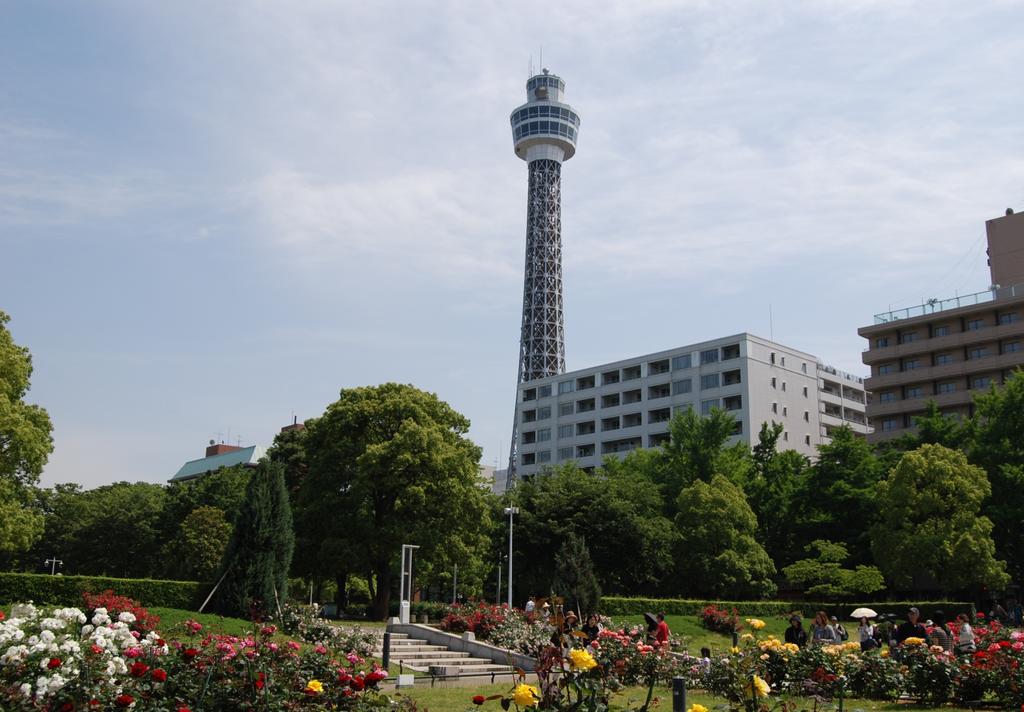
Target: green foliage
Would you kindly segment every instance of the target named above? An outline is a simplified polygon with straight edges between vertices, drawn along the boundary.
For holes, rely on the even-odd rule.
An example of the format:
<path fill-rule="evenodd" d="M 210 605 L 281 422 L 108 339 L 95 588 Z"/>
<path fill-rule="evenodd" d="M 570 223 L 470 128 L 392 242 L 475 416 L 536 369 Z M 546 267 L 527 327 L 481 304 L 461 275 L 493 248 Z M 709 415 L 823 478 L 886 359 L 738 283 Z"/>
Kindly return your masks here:
<path fill-rule="evenodd" d="M 735 419 L 726 411 L 714 407 L 708 416 L 700 416 L 692 409 L 687 409 L 675 415 L 669 423 L 670 440 L 663 446 L 664 459 L 662 489 L 669 502 L 673 501 L 676 493 L 696 481 L 710 482 L 715 474 L 723 474 L 736 481 L 742 481 L 746 470 L 750 465 L 750 452 L 742 442 L 726 448 L 726 443 L 735 430 Z"/>
<path fill-rule="evenodd" d="M 32 370 L 31 356 L 27 348 L 16 344 L 6 326 L 10 319 L 9 315 L 0 310 L 0 478 L 9 478 L 23 485 L 36 483 L 53 448 L 51 432 L 52 424 L 46 411 L 39 406 L 25 403 L 24 398 L 29 389 Z"/>
<path fill-rule="evenodd" d="M 165 555 L 168 560 L 169 568 L 182 578 L 206 581 L 213 579 L 231 536 L 232 526 L 227 520 L 224 511 L 216 507 L 200 506 L 190 512 L 183 521 L 178 534 L 165 549 Z"/>
<path fill-rule="evenodd" d="M 162 555 L 162 537 L 160 522 L 166 499 L 166 489 L 158 484 L 118 482 L 84 491 L 77 485 L 58 485 L 53 489 L 39 492 L 40 506 L 45 513 L 45 529 L 42 537 L 33 548 L 32 560 L 40 562 L 54 555 L 63 560 L 63 573 L 109 576 L 125 578 L 142 578 L 164 574 L 165 564 Z"/>
<path fill-rule="evenodd" d="M 662 611 L 669 615 L 698 616 L 705 607 L 712 605 L 728 609 L 736 608 L 742 616 L 786 616 L 795 610 L 810 613 L 821 609 L 845 619 L 852 610 L 852 605 L 810 601 L 786 601 L 768 600 L 742 601 L 694 599 L 602 596 L 600 612 L 610 616 L 630 616 L 652 611 Z M 950 618 L 961 612 L 972 614 L 974 609 L 972 602 L 956 601 L 893 601 L 871 602 L 858 601 L 855 605 L 868 607 L 880 614 L 889 613 L 900 616 L 905 615 L 910 606 L 918 606 L 924 618 L 932 617 L 932 611 L 941 610 Z"/>
<path fill-rule="evenodd" d="M 1009 581 L 1003 562 L 996 560 L 991 521 L 978 513 L 982 502 L 991 492 L 985 471 L 968 463 L 963 453 L 938 445 L 926 445 L 904 455 L 879 488 L 879 500 L 884 503 L 880 521 L 870 531 L 876 560 L 889 579 L 904 588 L 913 587 L 915 575 L 922 574 L 932 578 L 948 591 L 978 585 L 986 585 L 998 590 Z"/>
<path fill-rule="evenodd" d="M 870 594 L 885 588 L 883 575 L 876 567 L 859 565 L 854 569 L 844 569 L 841 564 L 849 557 L 845 545 L 825 540 L 816 540 L 806 547 L 808 554 L 817 549 L 817 556 L 798 561 L 782 570 L 787 579 L 796 584 L 804 586 L 806 595 L 832 597 L 849 597 L 859 594 Z"/>
<path fill-rule="evenodd" d="M 308 469 L 298 494 L 301 528 L 307 541 L 320 541 L 321 565 L 334 572 L 356 572 L 373 574 L 373 617 L 386 617 L 402 544 L 418 543 L 416 572 L 421 578 L 460 563 L 460 573 L 481 568 L 491 519 L 487 493 L 478 484 L 480 449 L 468 439 L 469 421 L 436 396 L 408 385 L 390 384 L 344 390 L 320 418 L 308 423 L 305 444 Z"/>
<path fill-rule="evenodd" d="M 215 604 L 220 613 L 244 618 L 254 609 L 269 617 L 274 615 L 279 603 L 286 599 L 287 577 L 294 541 L 290 508 L 284 482 L 283 466 L 265 461 L 260 463 L 250 480 L 243 505 L 235 522 L 235 528 L 221 564 L 221 574 L 225 577 L 216 593 Z"/>
<path fill-rule="evenodd" d="M 770 558 L 754 537 L 758 521 L 749 506 L 741 488 L 721 475 L 714 475 L 709 483 L 698 480 L 681 492 L 678 498 L 676 524 L 680 534 L 680 551 L 685 553 L 677 561 L 682 591 L 723 597 L 740 596 L 769 596 L 776 590 L 772 578 L 776 570 Z"/>
<path fill-rule="evenodd" d="M 670 521 L 662 516 L 663 503 L 658 492 L 643 475 L 634 472 L 614 458 L 609 458 L 597 475 L 588 474 L 574 464 L 563 465 L 518 484 L 514 496 L 520 511 L 515 527 L 515 560 L 521 562 L 516 573 L 517 588 L 524 600 L 527 594 L 546 595 L 551 589 L 556 554 L 566 537 L 573 536 L 586 538 L 596 577 L 602 590 L 618 593 L 639 593 L 659 584 L 673 567 L 672 548 L 677 536 Z M 501 551 L 500 537 L 507 536 L 507 527 L 499 527 L 497 554 Z"/>
<path fill-rule="evenodd" d="M 801 496 L 811 468 L 808 459 L 796 451 L 790 450 L 779 452 L 777 448 L 779 437 L 783 430 L 782 424 L 762 423 L 758 440 L 752 451 L 753 465 L 743 486 L 758 522 L 758 538 L 773 561 L 791 561 L 796 547 L 794 522 L 808 505 Z"/>
<path fill-rule="evenodd" d="M 552 587 L 555 594 L 564 598 L 569 610 L 577 610 L 583 617 L 597 610 L 600 599 L 600 588 L 594 573 L 593 566 L 588 548 L 584 539 L 570 532 L 566 537 L 562 548 L 555 557 L 555 572 Z"/>
<path fill-rule="evenodd" d="M 24 489 L 11 479 L 0 477 L 0 554 L 16 554 L 29 549 L 32 545 L 43 534 L 44 520 L 42 514 L 30 508 Z"/>
<path fill-rule="evenodd" d="M 196 609 L 210 589 L 210 583 L 145 579 L 128 579 L 82 576 L 54 576 L 46 574 L 0 573 L 0 601 L 16 602 L 23 601 L 70 606 L 81 606 L 83 592 L 98 593 L 109 589 L 120 595 L 130 597 L 146 607 L 160 606 L 174 608 Z"/>

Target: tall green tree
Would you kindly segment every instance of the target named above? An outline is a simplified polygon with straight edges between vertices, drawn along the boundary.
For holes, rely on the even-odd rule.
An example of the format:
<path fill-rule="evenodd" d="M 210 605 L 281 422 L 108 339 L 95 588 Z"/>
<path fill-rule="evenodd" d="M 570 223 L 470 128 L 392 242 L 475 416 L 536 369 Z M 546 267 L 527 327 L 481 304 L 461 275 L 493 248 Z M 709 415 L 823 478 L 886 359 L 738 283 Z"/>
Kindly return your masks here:
<path fill-rule="evenodd" d="M 308 469 L 298 494 L 305 530 L 331 545 L 344 556 L 332 559 L 334 567 L 345 566 L 348 571 L 365 573 L 374 586 L 372 612 L 379 620 L 387 615 L 403 544 L 418 544 L 416 571 L 429 577 L 440 559 L 450 562 L 477 556 L 486 548 L 489 523 L 488 495 L 479 478 L 480 449 L 468 439 L 469 421 L 435 395 L 410 386 L 390 383 L 379 386 L 345 389 L 324 414 L 309 425 L 305 445 Z"/>
<path fill-rule="evenodd" d="M 215 595 L 215 607 L 226 616 L 247 617 L 251 611 L 258 611 L 262 616 L 272 617 L 287 594 L 287 582 L 294 541 L 293 526 L 283 467 L 279 464 L 262 461 L 252 475 L 247 488 L 246 497 L 235 521 L 233 534 L 221 562 L 220 573 L 223 578 Z"/>
<path fill-rule="evenodd" d="M 991 491 L 987 476 L 982 468 L 969 464 L 963 453 L 935 444 L 926 444 L 904 455 L 879 487 L 879 498 L 882 503 L 880 520 L 871 530 L 872 547 L 878 565 L 889 580 L 904 589 L 919 588 L 934 580 L 947 592 L 973 587 L 1002 588 L 1009 580 L 1005 570 L 1005 563 L 996 559 L 991 520 L 980 514 L 981 504 Z"/>
<path fill-rule="evenodd" d="M 183 521 L 176 537 L 166 546 L 164 557 L 169 563 L 168 572 L 171 577 L 186 580 L 213 581 L 218 567 L 222 559 L 231 535 L 232 528 L 223 510 L 216 507 L 199 506 L 187 515 Z"/>
<path fill-rule="evenodd" d="M 32 370 L 31 356 L 27 348 L 16 344 L 6 325 L 10 320 L 9 315 L 0 310 L 0 478 L 9 478 L 22 485 L 31 485 L 37 483 L 43 468 L 53 449 L 52 424 L 46 410 L 37 405 L 25 403 L 24 399 L 29 389 Z"/>
<path fill-rule="evenodd" d="M 817 552 L 816 556 L 797 561 L 782 569 L 784 576 L 792 583 L 803 586 L 805 595 L 812 597 L 847 597 L 872 594 L 885 588 L 884 578 L 877 567 L 860 565 L 853 569 L 842 568 L 842 563 L 849 557 L 846 547 L 841 544 L 824 540 L 816 540 L 806 547 L 807 553 Z"/>
<path fill-rule="evenodd" d="M 582 618 L 598 610 L 600 599 L 600 587 L 594 574 L 593 566 L 586 540 L 570 532 L 565 538 L 564 544 L 555 557 L 555 567 L 552 588 L 555 594 L 563 597 L 567 610 L 576 610 Z"/>
<path fill-rule="evenodd" d="M 753 447 L 752 454 L 753 467 L 748 471 L 748 479 L 742 485 L 758 523 L 758 538 L 773 561 L 780 562 L 792 561 L 797 550 L 794 523 L 804 505 L 800 497 L 809 473 L 810 465 L 807 458 L 794 450 L 778 451 L 778 439 L 783 430 L 783 424 L 762 423 L 757 444 Z"/>
<path fill-rule="evenodd" d="M 768 597 L 777 590 L 772 580 L 776 570 L 772 560 L 756 540 L 757 521 L 741 488 L 723 475 L 712 476 L 710 484 L 699 479 L 679 493 L 676 522 L 680 535 L 680 554 L 677 558 L 679 591 L 686 594 L 724 598 Z"/>
<path fill-rule="evenodd" d="M 0 556 L 11 557 L 28 550 L 42 535 L 44 528 L 44 518 L 42 514 L 31 507 L 30 498 L 24 487 L 8 478 L 0 477 Z"/>
<path fill-rule="evenodd" d="M 1024 377 L 1018 368 L 1003 386 L 975 397 L 976 412 L 968 427 L 967 448 L 971 461 L 986 469 L 991 485 L 991 495 L 984 504 L 983 511 L 993 522 L 995 543 L 999 557 L 1007 561 L 1012 575 L 1017 580 L 1024 579 Z"/>

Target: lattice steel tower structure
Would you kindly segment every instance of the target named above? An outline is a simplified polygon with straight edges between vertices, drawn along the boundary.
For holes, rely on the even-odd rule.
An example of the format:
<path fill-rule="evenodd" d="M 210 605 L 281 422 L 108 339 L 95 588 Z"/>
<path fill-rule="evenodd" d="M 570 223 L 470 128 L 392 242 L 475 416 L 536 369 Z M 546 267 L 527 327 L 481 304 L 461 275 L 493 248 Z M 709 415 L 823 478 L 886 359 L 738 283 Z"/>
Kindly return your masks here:
<path fill-rule="evenodd" d="M 520 353 L 517 383 L 562 373 L 565 367 L 561 250 L 561 164 L 574 156 L 580 121 L 578 114 L 562 100 L 566 83 L 544 69 L 527 81 L 527 102 L 513 111 L 510 118 L 516 155 L 528 163 L 529 176 L 524 284 Z M 518 454 L 517 449 L 518 421 L 514 420 L 507 479 L 508 489 L 514 484 Z"/>

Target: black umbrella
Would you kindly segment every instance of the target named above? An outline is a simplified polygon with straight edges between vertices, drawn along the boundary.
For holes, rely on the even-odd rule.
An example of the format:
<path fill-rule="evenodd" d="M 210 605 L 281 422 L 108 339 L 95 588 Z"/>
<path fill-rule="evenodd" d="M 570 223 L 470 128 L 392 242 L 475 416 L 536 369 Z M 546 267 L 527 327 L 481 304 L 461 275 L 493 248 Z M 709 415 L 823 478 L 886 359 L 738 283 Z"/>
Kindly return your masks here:
<path fill-rule="evenodd" d="M 642 615 L 650 628 L 656 628 L 658 624 L 657 618 L 654 613 L 647 612 Z"/>

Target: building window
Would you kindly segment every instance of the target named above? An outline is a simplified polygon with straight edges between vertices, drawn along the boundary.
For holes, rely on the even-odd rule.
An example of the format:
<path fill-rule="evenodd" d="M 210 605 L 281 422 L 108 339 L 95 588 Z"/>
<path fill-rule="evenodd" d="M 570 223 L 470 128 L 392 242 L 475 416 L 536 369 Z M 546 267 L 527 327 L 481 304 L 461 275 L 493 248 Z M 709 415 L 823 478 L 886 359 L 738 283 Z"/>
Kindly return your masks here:
<path fill-rule="evenodd" d="M 975 377 L 972 382 L 972 389 L 982 389 L 987 388 L 991 385 L 992 381 L 991 377 L 985 376 L 981 376 L 979 377 Z"/>
<path fill-rule="evenodd" d="M 988 356 L 987 348 L 983 347 L 979 347 L 969 350 L 969 359 L 978 359 L 986 357 Z"/>
<path fill-rule="evenodd" d="M 884 348 L 888 347 L 890 342 L 888 337 L 879 337 L 881 338 L 876 338 L 875 343 L 875 348 Z"/>
<path fill-rule="evenodd" d="M 783 406 L 783 411 L 782 413 L 783 417 L 788 417 L 788 408 L 787 406 Z"/>
<path fill-rule="evenodd" d="M 550 428 L 541 428 L 536 431 L 536 438 L 537 442 L 543 442 L 550 441 L 551 436 L 551 432 Z"/>
<path fill-rule="evenodd" d="M 558 387 L 558 393 L 563 394 L 573 392 L 574 386 L 574 382 L 571 380 L 568 380 L 559 382 Z"/>
<path fill-rule="evenodd" d="M 802 363 L 802 371 L 803 373 L 807 373 L 807 363 Z"/>
<path fill-rule="evenodd" d="M 668 359 L 648 363 L 648 375 L 656 375 L 666 373 L 670 370 L 670 363 Z"/>
<path fill-rule="evenodd" d="M 543 420 L 551 418 L 551 406 L 545 406 L 537 409 L 537 420 Z"/>
<path fill-rule="evenodd" d="M 878 375 L 886 375 L 892 373 L 894 370 L 894 364 L 882 364 L 878 366 Z"/>
<path fill-rule="evenodd" d="M 523 453 L 521 457 L 521 463 L 523 466 L 527 466 L 535 464 L 536 458 L 535 453 Z"/>
<path fill-rule="evenodd" d="M 534 422 L 536 419 L 536 410 L 530 409 L 532 410 L 524 410 L 522 413 L 522 422 L 525 423 Z"/>
<path fill-rule="evenodd" d="M 588 398 L 576 402 L 576 412 L 579 413 L 592 411 L 596 409 L 596 402 L 594 398 Z"/>
<path fill-rule="evenodd" d="M 522 393 L 522 399 L 524 402 L 531 401 L 536 399 L 536 389 L 530 388 L 532 389 L 525 389 Z"/>
<path fill-rule="evenodd" d="M 613 370 L 608 372 L 604 372 L 602 375 L 602 385 L 608 385 L 618 383 L 620 380 L 619 370 Z"/>
<path fill-rule="evenodd" d="M 742 435 L 743 431 L 743 425 L 741 420 L 736 420 L 733 425 L 732 435 Z"/>
<path fill-rule="evenodd" d="M 639 364 L 622 369 L 622 380 L 627 381 L 641 378 L 641 368 Z"/>
<path fill-rule="evenodd" d="M 803 397 L 807 398 L 808 396 L 808 388 L 809 387 L 805 386 L 803 388 Z"/>
<path fill-rule="evenodd" d="M 881 426 L 883 431 L 892 431 L 898 429 L 898 420 L 895 418 L 886 418 L 882 420 Z"/>
<path fill-rule="evenodd" d="M 771 387 L 773 388 L 777 388 L 777 382 L 776 377 L 772 377 L 771 380 Z"/>
<path fill-rule="evenodd" d="M 896 400 L 896 394 L 892 391 L 888 391 L 879 394 L 879 401 L 884 403 L 885 402 L 892 402 Z"/>
<path fill-rule="evenodd" d="M 784 431 L 783 434 L 783 440 L 787 442 L 788 442 L 788 431 Z"/>
<path fill-rule="evenodd" d="M 616 417 L 608 418 L 603 419 L 601 425 L 602 425 L 601 430 L 603 431 L 616 430 L 620 428 L 620 419 L 617 415 Z"/>
<path fill-rule="evenodd" d="M 1004 343 L 1002 347 L 1003 353 L 1012 353 L 1020 351 L 1020 342 L 1016 341 Z"/>
<path fill-rule="evenodd" d="M 700 364 L 705 364 L 716 363 L 719 359 L 719 352 L 718 348 L 701 351 L 700 354 Z"/>
<path fill-rule="evenodd" d="M 785 356 L 782 356 L 781 359 L 781 366 L 785 366 Z"/>
<path fill-rule="evenodd" d="M 777 415 L 778 411 L 778 403 L 773 401 L 772 406 L 772 413 Z"/>
<path fill-rule="evenodd" d="M 642 394 L 640 389 L 636 389 L 634 390 L 626 391 L 622 393 L 622 403 L 627 404 L 636 403 L 642 401 Z"/>
<path fill-rule="evenodd" d="M 701 415 L 705 416 L 710 415 L 712 409 L 718 407 L 719 399 L 710 399 L 701 401 Z"/>
<path fill-rule="evenodd" d="M 953 363 L 953 358 L 951 354 L 947 353 L 943 353 L 941 354 L 936 354 L 935 359 L 935 365 L 938 366 Z"/>
<path fill-rule="evenodd" d="M 538 388 L 538 398 L 550 397 L 552 394 L 552 387 L 549 383 Z"/>
<path fill-rule="evenodd" d="M 733 411 L 742 409 L 742 397 L 739 395 L 735 395 L 724 398 L 722 404 L 725 411 Z"/>
<path fill-rule="evenodd" d="M 905 359 L 903 362 L 903 370 L 906 371 L 917 369 L 920 365 L 920 360 L 915 358 L 916 359 Z"/>
<path fill-rule="evenodd" d="M 713 373 L 711 374 L 705 374 L 701 376 L 701 389 L 704 390 L 720 387 L 720 373 Z"/>
<path fill-rule="evenodd" d="M 776 362 L 776 355 L 773 351 L 770 354 L 770 362 L 773 366 Z"/>
<path fill-rule="evenodd" d="M 936 337 L 941 337 L 948 336 L 950 332 L 950 329 L 948 325 L 941 325 L 933 328 L 932 336 L 938 338 Z"/>
<path fill-rule="evenodd" d="M 741 371 L 737 369 L 737 370 L 722 372 L 722 385 L 725 386 L 738 384 L 742 382 Z"/>
<path fill-rule="evenodd" d="M 678 395 L 692 392 L 692 379 L 688 378 L 675 381 L 672 382 L 672 395 Z"/>
<path fill-rule="evenodd" d="M 803 418 L 805 422 L 809 422 L 809 411 L 804 411 Z"/>
<path fill-rule="evenodd" d="M 565 460 L 572 459 L 573 455 L 573 447 L 566 447 L 564 448 L 558 448 L 558 458 L 560 462 Z"/>
<path fill-rule="evenodd" d="M 560 418 L 561 417 L 572 415 L 574 412 L 574 405 L 572 401 L 568 402 L 559 403 L 558 410 Z"/>
<path fill-rule="evenodd" d="M 917 340 L 919 334 L 915 331 L 910 331 L 906 332 L 903 332 L 901 336 L 901 343 L 910 343 Z"/>
<path fill-rule="evenodd" d="M 576 436 L 593 434 L 596 430 L 594 421 L 587 421 L 576 424 Z"/>
<path fill-rule="evenodd" d="M 664 422 L 669 420 L 671 416 L 670 409 L 668 408 L 664 408 L 662 409 L 652 410 L 648 412 L 648 423 L 650 424 Z"/>
<path fill-rule="evenodd" d="M 1018 321 L 1019 317 L 1017 312 L 1008 312 L 999 315 L 999 324 L 1004 325 L 1013 323 Z"/>
<path fill-rule="evenodd" d="M 620 394 L 616 393 L 602 395 L 601 402 L 601 408 L 611 408 L 620 405 Z"/>
<path fill-rule="evenodd" d="M 536 452 L 536 463 L 546 463 L 551 461 L 551 450 L 544 450 Z"/>
<path fill-rule="evenodd" d="M 740 357 L 740 348 L 739 344 L 733 344 L 722 347 L 722 360 L 732 360 Z"/>
<path fill-rule="evenodd" d="M 593 456 L 595 453 L 595 444 L 588 444 L 586 445 L 581 445 L 577 446 L 576 451 L 576 458 L 584 458 Z"/>
<path fill-rule="evenodd" d="M 978 318 L 980 319 L 972 319 L 967 321 L 967 330 L 979 330 L 985 326 L 984 319 Z"/>
<path fill-rule="evenodd" d="M 810 435 L 805 435 L 805 445 L 809 445 L 811 444 Z"/>
<path fill-rule="evenodd" d="M 691 354 L 683 354 L 672 358 L 671 363 L 673 370 L 679 370 L 691 368 L 692 364 L 692 358 Z"/>
<path fill-rule="evenodd" d="M 557 433 L 559 439 L 571 438 L 574 436 L 574 432 L 575 428 L 573 424 L 566 424 L 564 425 L 559 425 Z"/>
<path fill-rule="evenodd" d="M 642 417 L 641 413 L 630 413 L 622 416 L 622 427 L 625 428 L 636 427 L 642 425 Z"/>
<path fill-rule="evenodd" d="M 917 386 L 913 387 L 908 387 L 906 391 L 906 399 L 917 399 L 923 397 L 923 391 L 922 387 Z"/>
<path fill-rule="evenodd" d="M 576 390 L 586 390 L 595 387 L 596 381 L 596 377 L 593 375 L 578 378 L 576 382 Z"/>
<path fill-rule="evenodd" d="M 937 387 L 937 393 L 942 394 L 947 393 L 951 393 L 956 391 L 956 382 L 945 382 L 943 383 L 939 383 Z"/>
<path fill-rule="evenodd" d="M 671 395 L 671 388 L 669 383 L 648 387 L 648 400 L 667 397 Z"/>

